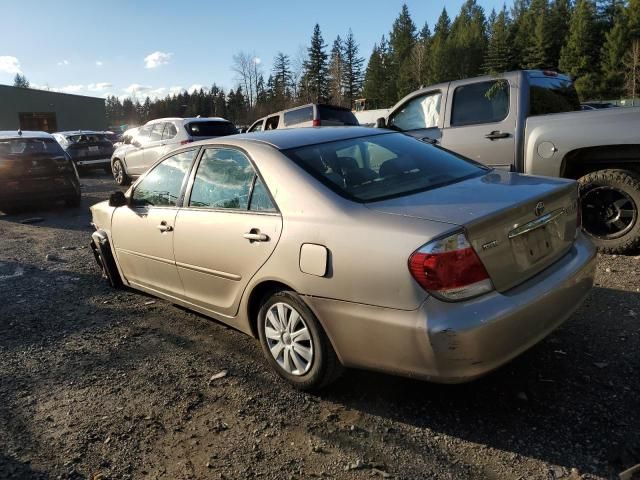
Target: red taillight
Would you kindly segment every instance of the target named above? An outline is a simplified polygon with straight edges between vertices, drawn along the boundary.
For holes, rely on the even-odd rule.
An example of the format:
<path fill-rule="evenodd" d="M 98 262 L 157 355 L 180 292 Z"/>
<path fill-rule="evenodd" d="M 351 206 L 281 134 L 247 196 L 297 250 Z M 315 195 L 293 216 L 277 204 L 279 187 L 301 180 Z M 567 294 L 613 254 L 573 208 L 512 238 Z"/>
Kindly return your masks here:
<path fill-rule="evenodd" d="M 435 296 L 444 300 L 460 300 L 474 297 L 493 290 L 493 286 L 484 266 L 463 233 L 458 233 L 425 245 L 413 253 L 409 259 L 409 270 L 416 281 L 426 290 Z"/>
<path fill-rule="evenodd" d="M 316 119 L 312 120 L 312 126 L 315 127 L 320 127 L 321 125 L 321 123 L 319 119 Z"/>
<path fill-rule="evenodd" d="M 184 145 L 192 142 L 192 140 L 188 139 L 186 140 L 182 140 L 180 143 L 180 145 Z"/>

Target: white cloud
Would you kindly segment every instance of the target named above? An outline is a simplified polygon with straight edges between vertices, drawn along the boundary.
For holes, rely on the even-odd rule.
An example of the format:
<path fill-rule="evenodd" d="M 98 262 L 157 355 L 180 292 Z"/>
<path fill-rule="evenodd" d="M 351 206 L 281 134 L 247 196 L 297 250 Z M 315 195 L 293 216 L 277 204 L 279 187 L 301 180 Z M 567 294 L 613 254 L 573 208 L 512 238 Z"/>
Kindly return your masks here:
<path fill-rule="evenodd" d="M 0 72 L 4 72 L 10 74 L 22 74 L 21 66 L 17 58 L 13 56 L 0 56 Z"/>
<path fill-rule="evenodd" d="M 156 68 L 169 63 L 169 61 L 173 54 L 159 51 L 155 51 L 144 58 L 145 68 L 150 69 Z"/>
<path fill-rule="evenodd" d="M 74 85 L 67 85 L 62 87 L 58 89 L 51 89 L 54 90 L 59 91 L 65 93 L 77 94 L 81 92 L 85 89 L 85 86 L 80 84 L 76 84 Z"/>
<path fill-rule="evenodd" d="M 187 89 L 188 93 L 192 94 L 193 93 L 200 90 L 200 89 L 204 88 L 203 85 L 199 84 L 193 84 Z"/>
<path fill-rule="evenodd" d="M 56 63 L 58 64 L 56 65 L 61 66 L 66 66 L 70 64 L 71 63 L 67 60 L 65 59 Z"/>
<path fill-rule="evenodd" d="M 172 95 L 178 94 L 185 90 L 182 86 L 171 86 L 169 89 L 169 94 Z"/>
<path fill-rule="evenodd" d="M 112 83 L 103 82 L 99 82 L 101 83 L 94 83 L 87 85 L 87 90 L 94 92 L 97 92 L 105 90 L 112 87 Z"/>
<path fill-rule="evenodd" d="M 99 60 L 98 59 L 95 63 L 95 64 L 97 67 L 101 67 L 103 66 L 103 62 Z"/>

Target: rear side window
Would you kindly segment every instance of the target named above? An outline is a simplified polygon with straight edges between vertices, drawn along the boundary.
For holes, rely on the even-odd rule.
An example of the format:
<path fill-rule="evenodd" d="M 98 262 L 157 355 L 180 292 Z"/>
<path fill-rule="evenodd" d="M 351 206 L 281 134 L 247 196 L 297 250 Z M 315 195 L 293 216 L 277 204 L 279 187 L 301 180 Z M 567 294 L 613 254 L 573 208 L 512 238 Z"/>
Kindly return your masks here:
<path fill-rule="evenodd" d="M 368 202 L 405 195 L 442 186 L 485 173 L 485 168 L 469 160 L 406 135 L 398 133 L 391 133 L 357 138 L 302 147 L 283 151 L 290 158 L 308 172 L 337 193 L 347 198 L 361 202 Z"/>
<path fill-rule="evenodd" d="M 499 122 L 503 120 L 507 117 L 509 110 L 509 86 L 507 80 L 496 80 L 494 81 L 481 82 L 457 87 L 454 92 L 451 122 L 451 126 L 459 126 Z"/>
<path fill-rule="evenodd" d="M 174 138 L 177 134 L 177 130 L 176 126 L 172 123 L 167 123 L 163 132 L 162 139 L 166 140 Z"/>
<path fill-rule="evenodd" d="M 229 122 L 215 121 L 200 121 L 198 122 L 192 122 L 185 125 L 186 130 L 190 136 L 199 137 L 213 137 L 231 135 L 237 133 L 237 130 L 233 124 Z"/>
<path fill-rule="evenodd" d="M 318 105 L 319 119 L 327 122 L 351 126 L 355 126 L 359 125 L 357 120 L 353 113 L 349 110 L 329 107 L 330 106 Z"/>
<path fill-rule="evenodd" d="M 301 108 L 289 111 L 284 113 L 284 122 L 286 126 L 287 126 L 313 121 L 313 109 L 312 105 L 307 107 Z"/>
<path fill-rule="evenodd" d="M 581 110 L 581 108 L 578 95 L 571 81 L 565 78 L 553 77 L 529 77 L 530 89 L 530 116 L 575 111 Z"/>

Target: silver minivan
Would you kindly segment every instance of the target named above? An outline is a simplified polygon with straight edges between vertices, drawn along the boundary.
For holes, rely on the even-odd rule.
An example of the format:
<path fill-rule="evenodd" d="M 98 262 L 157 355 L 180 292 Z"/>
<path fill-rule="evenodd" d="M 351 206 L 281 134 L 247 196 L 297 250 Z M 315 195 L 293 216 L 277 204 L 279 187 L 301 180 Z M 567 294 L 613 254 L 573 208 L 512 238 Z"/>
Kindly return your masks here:
<path fill-rule="evenodd" d="M 195 118 L 163 118 L 152 120 L 135 130 L 131 131 L 132 135 L 123 135 L 123 142 L 113 153 L 111 160 L 111 170 L 116 181 L 120 185 L 128 185 L 132 179 L 140 176 L 161 157 L 166 153 L 177 146 L 200 140 L 239 133 L 233 123 L 223 118 L 217 117 L 197 117 Z"/>
<path fill-rule="evenodd" d="M 359 126 L 358 121 L 353 113 L 349 108 L 325 104 L 308 104 L 302 106 L 284 110 L 262 118 L 253 123 L 247 131 L 250 132 L 278 129 L 323 126 Z"/>

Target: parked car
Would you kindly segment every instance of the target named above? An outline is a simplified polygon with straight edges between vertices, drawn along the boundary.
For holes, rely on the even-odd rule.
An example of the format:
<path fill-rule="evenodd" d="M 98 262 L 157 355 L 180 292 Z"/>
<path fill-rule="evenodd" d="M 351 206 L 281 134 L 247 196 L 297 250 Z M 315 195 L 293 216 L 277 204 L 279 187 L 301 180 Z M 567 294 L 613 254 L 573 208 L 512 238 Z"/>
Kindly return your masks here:
<path fill-rule="evenodd" d="M 63 201 L 69 206 L 79 206 L 81 201 L 80 185 L 77 170 L 71 159 L 59 145 L 52 135 L 44 132 L 28 131 L 0 131 L 0 211 L 8 213 L 30 202 L 44 200 Z"/>
<path fill-rule="evenodd" d="M 85 168 L 102 168 L 107 171 L 111 171 L 110 162 L 111 156 L 114 150 L 113 145 L 104 132 L 83 130 L 73 131 L 57 132 L 52 135 L 60 145 L 72 159 L 78 169 Z"/>
<path fill-rule="evenodd" d="M 105 136 L 114 146 L 121 141 L 123 135 L 123 131 L 112 131 L 108 130 L 110 131 L 104 131 Z"/>
<path fill-rule="evenodd" d="M 423 88 L 406 96 L 393 107 L 387 117 L 379 119 L 379 125 L 402 131 L 421 139 L 435 143 L 492 167 L 509 169 L 516 172 L 576 179 L 580 185 L 584 229 L 601 251 L 611 253 L 632 252 L 640 243 L 640 108 L 613 108 L 597 111 L 582 111 L 576 91 L 570 77 L 552 72 L 531 70 L 511 72 L 495 76 L 488 76 L 445 83 Z"/>
<path fill-rule="evenodd" d="M 263 351 L 277 373 L 299 389 L 319 388 L 334 379 L 343 366 L 371 369 L 442 382 L 465 382 L 491 371 L 535 344 L 566 320 L 588 294 L 594 278 L 595 247 L 580 231 L 576 182 L 571 180 L 526 176 L 487 167 L 400 133 L 361 127 L 314 129 L 292 129 L 240 135 L 186 145 L 166 155 L 128 190 L 91 207 L 93 222 L 92 246 L 101 269 L 113 285 L 124 284 L 207 315 L 260 339 Z"/>
<path fill-rule="evenodd" d="M 359 126 L 358 121 L 351 110 L 347 108 L 332 105 L 320 104 L 310 104 L 278 112 L 260 119 L 255 122 L 249 127 L 248 132 L 288 128 L 292 128 L 326 126 Z"/>
<path fill-rule="evenodd" d="M 149 121 L 143 126 L 136 129 L 127 130 L 123 136 L 123 144 L 114 151 L 111 160 L 111 170 L 116 181 L 120 185 L 128 185 L 133 178 L 137 178 L 166 153 L 177 146 L 204 139 L 230 135 L 238 133 L 236 127 L 229 121 L 223 118 L 214 117 L 198 118 L 163 118 Z"/>

